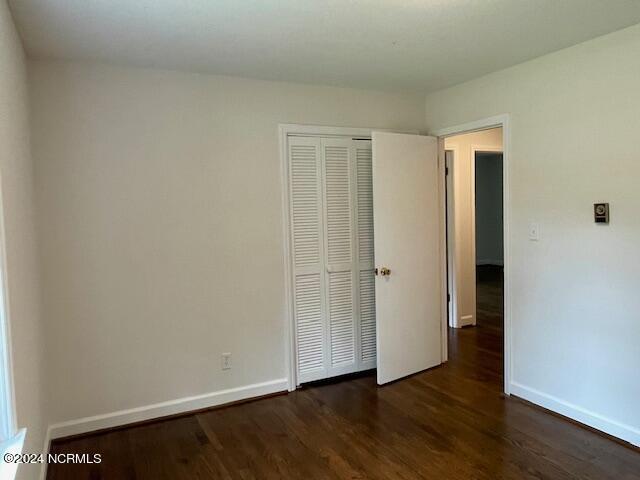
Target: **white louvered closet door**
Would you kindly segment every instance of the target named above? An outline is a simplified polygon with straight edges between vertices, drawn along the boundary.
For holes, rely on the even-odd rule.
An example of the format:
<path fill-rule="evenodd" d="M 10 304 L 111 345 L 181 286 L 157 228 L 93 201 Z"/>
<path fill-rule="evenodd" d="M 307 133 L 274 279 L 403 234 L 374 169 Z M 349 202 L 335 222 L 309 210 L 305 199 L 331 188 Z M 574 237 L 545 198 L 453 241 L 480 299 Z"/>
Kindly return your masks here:
<path fill-rule="evenodd" d="M 371 142 L 367 140 L 353 140 L 349 138 L 318 138 L 290 137 L 289 142 L 292 257 L 294 266 L 294 306 L 298 377 L 298 383 L 302 383 L 376 367 L 375 298 L 373 268 L 373 221 L 371 157 Z"/>
<path fill-rule="evenodd" d="M 326 298 L 328 317 L 328 377 L 356 371 L 356 338 L 357 334 L 356 317 L 356 303 L 354 257 L 355 230 L 354 225 L 352 171 L 352 139 L 322 139 L 324 175 L 324 188 L 325 244 L 326 256 L 325 261 L 327 274 L 326 285 L 327 293 Z"/>
<path fill-rule="evenodd" d="M 293 270 L 293 310 L 294 310 L 298 382 L 306 382 L 324 378 L 327 374 L 325 358 L 326 342 L 324 269 L 322 210 L 322 183 L 320 139 L 314 138 L 290 137 L 288 141 L 289 157 L 289 176 L 291 241 Z"/>
<path fill-rule="evenodd" d="M 374 245 L 373 200 L 372 167 L 372 146 L 370 140 L 354 140 L 353 144 L 355 164 L 356 218 L 357 236 L 357 269 L 356 267 L 357 277 L 359 317 L 359 337 L 360 343 L 359 354 L 360 370 L 375 368 L 376 364 L 376 324 L 375 301 Z"/>

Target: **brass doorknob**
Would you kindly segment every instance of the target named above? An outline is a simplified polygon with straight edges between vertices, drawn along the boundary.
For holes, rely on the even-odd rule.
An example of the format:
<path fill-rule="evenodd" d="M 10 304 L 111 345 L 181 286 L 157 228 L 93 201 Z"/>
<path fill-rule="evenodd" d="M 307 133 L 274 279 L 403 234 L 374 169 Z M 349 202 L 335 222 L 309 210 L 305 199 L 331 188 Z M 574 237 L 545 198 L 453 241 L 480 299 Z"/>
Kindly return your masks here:
<path fill-rule="evenodd" d="M 375 274 L 378 275 L 378 274 L 381 276 L 388 276 L 391 274 L 391 270 L 389 268 L 385 267 L 381 267 L 380 269 L 376 268 L 375 270 Z"/>

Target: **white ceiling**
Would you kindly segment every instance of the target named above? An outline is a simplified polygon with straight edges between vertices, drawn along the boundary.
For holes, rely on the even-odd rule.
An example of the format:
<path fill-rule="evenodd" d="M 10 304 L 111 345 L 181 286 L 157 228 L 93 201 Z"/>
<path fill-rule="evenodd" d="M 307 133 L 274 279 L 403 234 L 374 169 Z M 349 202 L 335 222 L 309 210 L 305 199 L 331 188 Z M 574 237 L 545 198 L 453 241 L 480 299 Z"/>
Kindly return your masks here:
<path fill-rule="evenodd" d="M 400 90 L 430 91 L 464 81 L 640 22 L 640 0 L 10 0 L 10 5 L 29 54 L 38 58 L 75 59 L 309 83 Z"/>

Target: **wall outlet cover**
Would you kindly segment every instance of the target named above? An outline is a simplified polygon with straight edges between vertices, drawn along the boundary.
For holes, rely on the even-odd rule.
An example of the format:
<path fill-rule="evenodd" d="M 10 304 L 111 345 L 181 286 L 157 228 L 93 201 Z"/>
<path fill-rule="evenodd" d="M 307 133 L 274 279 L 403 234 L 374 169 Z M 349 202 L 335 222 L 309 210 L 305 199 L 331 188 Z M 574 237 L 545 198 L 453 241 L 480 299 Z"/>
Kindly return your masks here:
<path fill-rule="evenodd" d="M 223 353 L 221 357 L 222 366 L 222 370 L 227 370 L 231 369 L 231 353 Z"/>

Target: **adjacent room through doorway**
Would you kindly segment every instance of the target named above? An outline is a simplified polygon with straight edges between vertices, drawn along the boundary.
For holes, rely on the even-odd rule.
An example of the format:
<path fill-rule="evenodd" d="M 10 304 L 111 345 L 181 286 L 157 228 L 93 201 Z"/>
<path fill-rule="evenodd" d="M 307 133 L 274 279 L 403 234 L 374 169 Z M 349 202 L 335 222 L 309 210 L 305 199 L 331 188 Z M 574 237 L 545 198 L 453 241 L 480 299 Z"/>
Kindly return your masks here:
<path fill-rule="evenodd" d="M 476 325 L 502 339 L 504 328 L 503 308 L 504 300 L 504 274 L 503 270 L 504 262 L 503 235 L 504 231 L 503 222 L 503 156 L 502 152 L 492 151 L 475 151 L 473 160 L 475 164 L 475 199 L 476 303 Z"/>
<path fill-rule="evenodd" d="M 502 127 L 452 136 L 445 139 L 447 217 L 448 316 L 449 328 L 448 345 L 450 361 L 491 379 L 497 395 L 502 392 L 504 376 L 504 300 L 503 151 Z"/>

